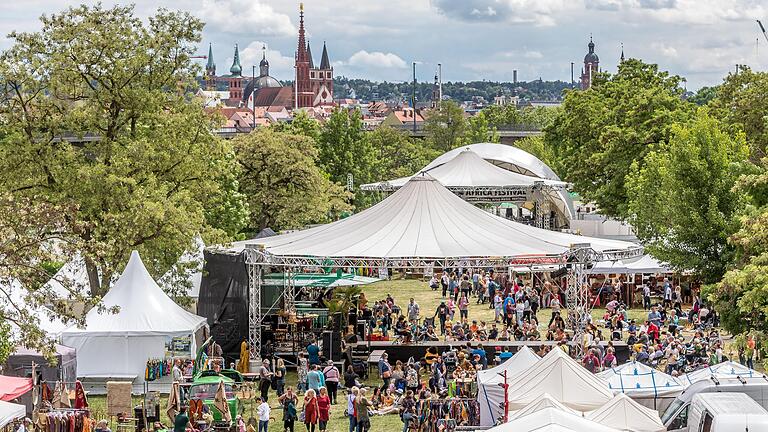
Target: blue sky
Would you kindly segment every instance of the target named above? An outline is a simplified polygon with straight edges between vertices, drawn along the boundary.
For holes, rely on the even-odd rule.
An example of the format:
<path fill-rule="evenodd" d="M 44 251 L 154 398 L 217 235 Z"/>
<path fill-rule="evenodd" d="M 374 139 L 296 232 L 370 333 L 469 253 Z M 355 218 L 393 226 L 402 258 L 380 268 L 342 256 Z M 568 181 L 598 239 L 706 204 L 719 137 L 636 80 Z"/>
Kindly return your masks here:
<path fill-rule="evenodd" d="M 392 81 L 409 80 L 411 62 L 418 61 L 417 72 L 419 80 L 431 80 L 438 63 L 442 63 L 444 80 L 512 80 L 512 70 L 517 69 L 519 80 L 570 80 L 570 63 L 575 61 L 577 76 L 592 33 L 603 70 L 615 71 L 623 42 L 626 55 L 657 63 L 664 69 L 686 77 L 689 89 L 716 84 L 739 62 L 764 71 L 768 66 L 768 44 L 759 32 L 755 19 L 768 20 L 768 2 L 752 0 L 306 0 L 305 11 L 308 36 L 317 63 L 325 40 L 337 75 Z M 157 1 L 135 0 L 137 15 L 148 16 L 158 7 L 187 9 L 207 22 L 199 53 L 206 54 L 209 41 L 213 44 L 218 71 L 226 72 L 231 64 L 234 44 L 239 43 L 243 67 L 246 71 L 261 58 L 261 45 L 267 44 L 272 75 L 280 79 L 291 79 L 298 23 L 298 0 L 213 0 Z M 36 18 L 81 1 L 59 0 L 0 1 L 0 35 L 14 30 L 33 31 L 40 27 Z M 8 47 L 9 41 L 2 36 L 0 48 Z"/>

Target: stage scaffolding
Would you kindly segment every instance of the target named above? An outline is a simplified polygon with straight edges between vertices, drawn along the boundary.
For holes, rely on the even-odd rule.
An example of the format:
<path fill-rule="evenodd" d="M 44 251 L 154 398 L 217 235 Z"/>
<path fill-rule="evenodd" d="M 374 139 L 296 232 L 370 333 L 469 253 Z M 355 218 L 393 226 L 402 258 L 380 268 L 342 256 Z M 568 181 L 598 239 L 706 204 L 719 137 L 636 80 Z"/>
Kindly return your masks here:
<path fill-rule="evenodd" d="M 587 281 L 589 267 L 594 263 L 604 261 L 615 261 L 639 257 L 642 253 L 642 248 L 614 251 L 596 252 L 588 243 L 572 245 L 570 249 L 562 255 L 544 256 L 536 256 L 526 255 L 514 257 L 450 257 L 438 258 L 416 257 L 388 258 L 287 256 L 273 255 L 257 244 L 247 244 L 244 250 L 245 260 L 249 275 L 249 325 L 248 338 L 251 360 L 259 358 L 262 345 L 262 329 L 264 317 L 261 301 L 262 284 L 265 271 L 274 268 L 281 269 L 285 275 L 283 295 L 285 312 L 295 312 L 295 283 L 292 275 L 305 272 L 312 272 L 324 268 L 374 268 L 421 269 L 429 267 L 475 269 L 500 268 L 541 265 L 558 265 L 568 267 L 568 286 L 566 290 L 566 304 L 569 310 L 569 322 L 573 330 L 574 348 L 579 356 L 584 352 L 584 335 L 591 311 Z"/>

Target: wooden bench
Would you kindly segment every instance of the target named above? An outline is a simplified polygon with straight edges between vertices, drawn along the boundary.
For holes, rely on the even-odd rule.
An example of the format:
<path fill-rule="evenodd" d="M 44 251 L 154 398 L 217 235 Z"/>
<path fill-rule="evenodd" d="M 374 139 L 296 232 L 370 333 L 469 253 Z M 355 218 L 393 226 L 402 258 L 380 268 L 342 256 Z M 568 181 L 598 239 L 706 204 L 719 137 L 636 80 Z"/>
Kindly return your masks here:
<path fill-rule="evenodd" d="M 378 368 L 378 364 L 381 359 L 385 353 L 386 351 L 382 349 L 378 350 L 374 350 L 369 354 L 367 362 L 368 363 L 369 375 L 371 369 L 373 365 L 376 365 Z"/>

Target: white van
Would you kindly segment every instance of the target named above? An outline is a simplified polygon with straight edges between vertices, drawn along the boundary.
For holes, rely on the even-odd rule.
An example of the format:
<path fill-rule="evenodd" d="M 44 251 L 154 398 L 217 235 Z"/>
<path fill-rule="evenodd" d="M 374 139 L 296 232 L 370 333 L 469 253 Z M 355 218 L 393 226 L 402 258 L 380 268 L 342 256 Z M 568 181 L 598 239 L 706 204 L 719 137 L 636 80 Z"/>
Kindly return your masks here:
<path fill-rule="evenodd" d="M 702 393 L 694 396 L 690 409 L 687 428 L 687 432 L 719 432 L 756 431 L 768 431 L 768 411 L 747 395 L 742 393 Z"/>
<path fill-rule="evenodd" d="M 662 416 L 662 423 L 666 426 L 668 431 L 688 432 L 688 419 L 690 415 L 690 407 L 695 395 L 709 393 L 740 393 L 745 394 L 762 407 L 768 408 L 768 377 L 764 376 L 743 377 L 737 376 L 722 378 L 711 377 L 694 383 L 687 387 L 667 408 Z"/>

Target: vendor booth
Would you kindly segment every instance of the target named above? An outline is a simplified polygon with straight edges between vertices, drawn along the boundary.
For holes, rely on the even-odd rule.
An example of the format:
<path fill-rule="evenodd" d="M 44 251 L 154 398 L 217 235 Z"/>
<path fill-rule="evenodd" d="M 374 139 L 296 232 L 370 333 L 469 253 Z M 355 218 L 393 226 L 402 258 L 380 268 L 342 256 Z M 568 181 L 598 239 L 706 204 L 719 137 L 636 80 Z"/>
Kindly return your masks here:
<path fill-rule="evenodd" d="M 478 393 L 477 399 L 479 405 L 481 426 L 491 426 L 504 415 L 504 399 L 505 393 L 503 385 L 511 383 L 542 359 L 525 345 L 520 350 L 509 359 L 498 366 L 485 370 L 479 371 L 477 375 Z"/>
<path fill-rule="evenodd" d="M 604 371 L 596 375 L 607 381 L 610 389 L 615 393 L 621 393 L 625 394 L 645 407 L 661 412 L 686 388 L 678 379 L 642 363 L 632 361 Z"/>
<path fill-rule="evenodd" d="M 157 378 L 157 367 L 162 371 L 169 358 L 176 356 L 194 358 L 197 344 L 196 333 L 205 327 L 205 319 L 184 310 L 163 292 L 147 271 L 137 251 L 133 251 L 124 271 L 103 299 L 103 304 L 107 311 L 101 311 L 96 307 L 86 314 L 84 328 L 70 327 L 62 333 L 62 344 L 76 348 L 78 357 L 77 372 L 78 377 L 106 381 L 114 378 L 133 380 L 134 384 Z M 110 313 L 110 308 L 119 307 L 118 313 Z"/>
<path fill-rule="evenodd" d="M 643 432 L 661 432 L 667 430 L 661 421 L 657 411 L 643 406 L 624 394 L 620 393 L 602 407 L 587 414 L 586 418 L 595 422 L 624 431 Z"/>
<path fill-rule="evenodd" d="M 672 273 L 673 271 L 669 265 L 661 262 L 649 255 L 644 255 L 638 259 L 628 260 L 607 261 L 596 263 L 589 272 L 593 274 L 659 274 Z"/>
<path fill-rule="evenodd" d="M 0 375 L 0 401 L 10 401 L 18 398 L 30 391 L 33 387 L 33 382 L 31 378 L 15 377 L 3 375 Z"/>
<path fill-rule="evenodd" d="M 520 409 L 545 393 L 549 394 L 558 401 L 570 408 L 580 411 L 592 410 L 600 407 L 613 397 L 613 393 L 608 387 L 607 382 L 589 372 L 580 364 L 571 358 L 558 347 L 553 349 L 531 368 L 513 378 L 508 389 L 508 402 L 510 411 Z"/>
<path fill-rule="evenodd" d="M 744 378 L 756 376 L 759 377 L 765 376 L 763 374 L 737 362 L 731 361 L 727 361 L 685 374 L 680 377 L 679 381 L 686 386 L 702 380 L 713 378 L 726 378 L 739 376 Z"/>

